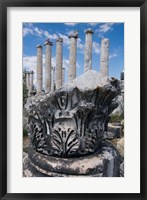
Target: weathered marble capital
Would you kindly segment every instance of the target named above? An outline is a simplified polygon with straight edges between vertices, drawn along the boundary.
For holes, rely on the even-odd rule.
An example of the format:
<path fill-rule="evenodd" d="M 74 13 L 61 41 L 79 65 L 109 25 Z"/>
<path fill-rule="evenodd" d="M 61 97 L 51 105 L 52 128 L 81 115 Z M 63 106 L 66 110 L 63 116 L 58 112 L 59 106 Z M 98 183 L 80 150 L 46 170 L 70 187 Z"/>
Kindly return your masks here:
<path fill-rule="evenodd" d="M 95 33 L 94 32 L 91 28 L 87 29 L 83 32 L 86 34 L 90 33 L 91 34 Z"/>
<path fill-rule="evenodd" d="M 37 48 L 41 48 L 42 50 L 42 45 L 39 44 L 35 47 Z"/>
<path fill-rule="evenodd" d="M 34 71 L 31 71 L 28 73 L 33 74 L 34 74 Z"/>
<path fill-rule="evenodd" d="M 68 37 L 70 38 L 74 38 L 77 39 L 79 37 L 78 34 L 79 31 L 77 30 L 75 31 L 74 31 L 71 33 L 70 33 Z"/>
<path fill-rule="evenodd" d="M 119 169 L 122 162 L 122 159 L 118 152 L 112 144 L 106 140 L 108 121 L 109 121 L 109 117 L 112 112 L 118 105 L 116 98 L 120 91 L 118 79 L 110 78 L 105 78 L 95 71 L 89 70 L 83 75 L 74 80 L 71 84 L 66 85 L 52 93 L 46 95 L 29 97 L 25 108 L 29 118 L 28 124 L 31 141 L 30 149 L 29 153 L 30 165 L 32 176 L 37 176 L 39 171 L 41 176 L 86 176 L 109 177 L 119 177 L 120 175 Z"/>
<path fill-rule="evenodd" d="M 56 42 L 63 42 L 63 39 L 59 37 L 59 38 L 56 39 Z"/>
<path fill-rule="evenodd" d="M 44 42 L 44 46 L 48 45 L 53 46 L 53 42 L 52 42 L 48 39 Z"/>

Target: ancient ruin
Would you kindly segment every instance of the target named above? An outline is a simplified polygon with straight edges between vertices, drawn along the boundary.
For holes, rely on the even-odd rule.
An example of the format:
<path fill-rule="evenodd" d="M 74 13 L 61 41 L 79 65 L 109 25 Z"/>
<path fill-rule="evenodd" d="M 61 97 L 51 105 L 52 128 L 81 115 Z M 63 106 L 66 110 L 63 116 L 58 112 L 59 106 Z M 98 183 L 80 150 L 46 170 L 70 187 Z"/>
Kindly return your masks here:
<path fill-rule="evenodd" d="M 94 33 L 92 29 L 86 29 L 85 32 L 85 45 L 84 60 L 84 70 L 85 72 L 92 69 L 92 34 Z"/>
<path fill-rule="evenodd" d="M 26 71 L 26 69 L 23 73 L 23 82 L 26 86 L 28 92 L 28 96 L 31 96 L 32 93 L 34 93 L 34 89 L 33 76 L 34 72 L 32 71 Z"/>
<path fill-rule="evenodd" d="M 43 93 L 42 92 L 42 88 L 43 80 L 43 76 L 42 73 L 43 75 L 42 62 L 42 46 L 41 45 L 37 45 L 37 94 Z"/>
<path fill-rule="evenodd" d="M 44 45 L 46 46 L 46 50 L 45 63 L 45 93 L 49 93 L 51 90 L 51 47 L 53 44 L 53 43 L 49 41 L 49 39 L 45 41 Z"/>
<path fill-rule="evenodd" d="M 68 78 L 69 82 L 73 81 L 76 77 L 76 55 L 77 45 L 78 31 L 74 31 L 76 32 L 70 34 L 69 36 L 70 42 L 70 48 L 69 63 Z"/>
<path fill-rule="evenodd" d="M 45 84 L 45 93 L 42 92 L 42 45 L 37 45 L 37 94 L 28 98 L 25 108 L 28 116 L 28 128 L 31 142 L 28 154 L 24 158 L 24 176 L 43 177 L 66 177 L 75 176 L 110 177 L 118 177 L 123 176 L 123 157 L 115 145 L 107 139 L 112 139 L 116 137 L 120 137 L 120 129 L 109 125 L 110 115 L 118 106 L 118 96 L 122 94 L 122 85 L 117 79 L 108 77 L 109 43 L 109 39 L 102 39 L 101 47 L 100 74 L 92 69 L 92 36 L 93 32 L 90 28 L 85 31 L 86 36 L 85 45 L 84 74 L 76 78 L 76 51 L 78 32 L 74 30 L 73 34 L 69 35 L 70 44 L 69 63 L 69 70 L 68 75 L 69 81 L 66 85 L 64 82 L 64 69 L 62 65 L 62 45 L 63 39 L 59 37 L 56 41 L 56 69 L 51 66 L 51 46 L 53 45 L 48 39 L 45 43 L 46 49 L 46 62 L 45 67 L 46 71 Z M 31 90 L 33 82 L 26 78 L 28 87 Z M 113 128 L 115 131 L 113 135 L 111 133 Z M 54 89 L 54 83 L 56 86 Z"/>
<path fill-rule="evenodd" d="M 109 39 L 107 38 L 103 38 L 101 41 L 101 47 L 100 62 L 100 72 L 103 76 L 107 76 L 108 78 L 109 63 Z"/>
<path fill-rule="evenodd" d="M 63 65 L 62 61 L 63 63 L 62 58 L 62 44 L 63 40 L 62 38 L 58 38 L 56 41 L 56 89 L 59 89 L 62 85 L 62 63 Z"/>

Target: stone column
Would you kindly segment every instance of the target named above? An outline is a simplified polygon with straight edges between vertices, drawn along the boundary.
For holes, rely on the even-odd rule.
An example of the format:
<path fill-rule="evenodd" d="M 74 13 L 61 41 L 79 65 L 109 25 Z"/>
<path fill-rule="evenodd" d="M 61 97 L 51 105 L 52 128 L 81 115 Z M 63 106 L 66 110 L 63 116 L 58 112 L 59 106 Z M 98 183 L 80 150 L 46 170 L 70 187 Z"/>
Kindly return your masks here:
<path fill-rule="evenodd" d="M 42 46 L 41 45 L 37 45 L 37 94 L 42 93 Z"/>
<path fill-rule="evenodd" d="M 103 38 L 101 41 L 101 46 L 100 61 L 100 72 L 103 76 L 108 77 L 109 69 L 109 43 L 110 43 L 108 38 Z"/>
<path fill-rule="evenodd" d="M 28 91 L 29 85 L 29 72 L 26 72 L 26 87 Z"/>
<path fill-rule="evenodd" d="M 32 70 L 30 73 L 30 92 L 34 91 L 33 90 L 33 76 L 34 72 Z"/>
<path fill-rule="evenodd" d="M 76 78 L 76 57 L 77 45 L 78 31 L 74 31 L 73 33 L 69 35 L 70 43 L 70 49 L 69 62 L 68 77 L 68 81 L 70 82 Z"/>
<path fill-rule="evenodd" d="M 51 82 L 52 82 L 51 85 L 51 91 L 54 91 L 55 90 L 54 86 L 55 88 L 55 67 L 53 65 L 51 73 L 52 74 L 51 77 L 52 75 Z"/>
<path fill-rule="evenodd" d="M 30 72 L 28 72 L 28 90 L 30 90 Z"/>
<path fill-rule="evenodd" d="M 62 85 L 64 85 L 65 81 L 65 67 L 63 67 L 62 70 Z"/>
<path fill-rule="evenodd" d="M 48 40 L 50 39 L 46 40 L 44 44 L 46 47 L 45 63 L 45 93 L 49 93 L 51 90 L 51 46 L 53 46 L 53 43 Z"/>
<path fill-rule="evenodd" d="M 84 72 L 85 72 L 92 69 L 92 34 L 94 33 L 92 29 L 86 29 L 85 32 L 85 45 L 84 60 Z"/>
<path fill-rule="evenodd" d="M 23 71 L 23 82 L 27 87 L 27 79 L 26 81 L 27 76 L 27 72 L 25 71 Z"/>
<path fill-rule="evenodd" d="M 28 96 L 30 96 L 30 72 L 27 72 L 27 84 Z"/>
<path fill-rule="evenodd" d="M 59 89 L 62 85 L 62 44 L 63 40 L 62 38 L 58 38 L 56 41 L 56 89 Z"/>

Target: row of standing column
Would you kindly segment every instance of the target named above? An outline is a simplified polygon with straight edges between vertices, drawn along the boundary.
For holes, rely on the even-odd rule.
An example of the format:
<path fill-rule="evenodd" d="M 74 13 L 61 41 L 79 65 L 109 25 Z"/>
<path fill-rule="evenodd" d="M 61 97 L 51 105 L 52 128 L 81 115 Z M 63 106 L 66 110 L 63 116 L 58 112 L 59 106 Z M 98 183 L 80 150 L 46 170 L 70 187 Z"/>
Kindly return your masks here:
<path fill-rule="evenodd" d="M 24 72 L 25 76 L 25 83 L 28 91 L 28 95 L 30 95 L 30 94 L 33 90 L 33 76 L 34 72 L 32 71 L 28 71 L 30 72 Z"/>
<path fill-rule="evenodd" d="M 56 89 L 58 89 L 62 86 L 63 80 L 63 73 L 64 69 L 62 67 L 62 44 L 63 40 L 62 38 L 58 38 L 56 41 L 56 70 L 54 71 L 54 68 L 52 68 L 51 61 L 51 57 L 52 53 L 51 48 L 53 45 L 53 43 L 48 40 L 45 40 L 47 41 L 43 44 L 46 46 L 45 59 L 45 93 L 49 93 L 52 90 L 54 90 L 53 82 L 54 76 L 56 76 Z M 42 47 L 43 46 L 39 45 L 37 47 L 37 93 L 41 93 L 42 91 L 43 80 L 42 67 Z M 54 75 L 54 73 L 55 71 L 56 75 Z"/>
<path fill-rule="evenodd" d="M 68 79 L 70 83 L 72 81 L 76 78 L 76 61 L 77 45 L 78 31 L 76 31 L 69 35 L 70 44 L 69 61 Z M 55 74 L 56 79 L 55 86 L 56 84 L 56 89 L 59 89 L 62 85 L 64 77 L 63 74 L 64 70 L 62 64 L 63 60 L 62 51 L 62 45 L 63 39 L 59 37 L 56 41 L 56 71 L 55 69 L 56 76 Z M 54 44 L 48 40 L 43 44 L 46 46 L 45 61 L 45 93 L 49 93 L 52 89 L 52 78 L 54 75 L 52 77 L 51 72 L 52 68 L 51 63 L 51 48 Z M 85 41 L 84 62 L 84 72 L 85 72 L 92 69 L 92 37 L 93 33 L 94 33 L 92 29 L 87 29 L 85 32 Z M 103 38 L 101 42 L 100 66 L 100 73 L 104 76 L 108 76 L 108 72 L 109 52 L 109 39 L 105 38 Z M 42 46 L 38 44 L 37 49 L 37 93 L 41 93 L 42 91 L 42 86 L 43 82 L 42 77 Z"/>

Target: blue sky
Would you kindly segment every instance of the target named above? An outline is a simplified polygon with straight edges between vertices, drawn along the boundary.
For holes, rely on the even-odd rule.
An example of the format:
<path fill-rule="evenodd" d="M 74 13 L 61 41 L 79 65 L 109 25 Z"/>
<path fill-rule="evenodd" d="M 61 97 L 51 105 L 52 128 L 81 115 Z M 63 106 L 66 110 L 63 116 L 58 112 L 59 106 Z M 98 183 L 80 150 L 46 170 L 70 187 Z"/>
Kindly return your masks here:
<path fill-rule="evenodd" d="M 69 58 L 69 40 L 68 36 L 71 31 L 75 30 L 79 30 L 79 37 L 77 43 L 77 77 L 83 74 L 84 70 L 84 49 L 85 37 L 84 30 L 91 27 L 94 31 L 93 38 L 92 61 L 92 69 L 99 72 L 100 68 L 100 47 L 101 39 L 106 37 L 110 39 L 109 60 L 109 76 L 111 77 L 120 78 L 120 74 L 124 69 L 124 23 L 23 23 L 23 68 L 29 70 L 33 70 L 35 73 L 34 79 L 34 83 L 36 83 L 36 59 L 37 61 L 36 54 L 36 48 L 37 44 L 43 45 L 46 39 L 50 39 L 53 43 L 52 52 L 52 65 L 55 66 L 56 50 L 56 37 L 63 37 L 63 65 L 65 68 L 65 82 L 67 82 Z M 43 47 L 43 73 L 45 68 L 45 47 Z"/>

